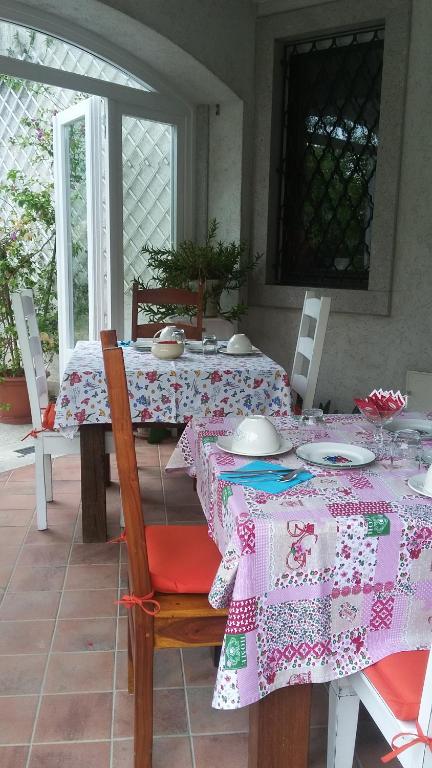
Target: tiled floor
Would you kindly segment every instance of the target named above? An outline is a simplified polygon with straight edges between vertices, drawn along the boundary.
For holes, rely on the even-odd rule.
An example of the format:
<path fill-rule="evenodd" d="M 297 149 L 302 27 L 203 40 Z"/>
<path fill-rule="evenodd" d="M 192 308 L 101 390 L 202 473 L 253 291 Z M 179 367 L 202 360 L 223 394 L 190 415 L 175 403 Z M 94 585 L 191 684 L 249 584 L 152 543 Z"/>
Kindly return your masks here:
<path fill-rule="evenodd" d="M 80 479 L 79 458 L 57 459 L 54 465 L 54 502 L 49 505 L 49 531 L 37 532 L 34 520 L 34 469 L 30 466 L 0 475 L 0 618 L 0 767 L 8 768 L 132 768 L 132 697 L 127 693 L 126 618 L 114 603 L 125 583 L 125 560 L 118 544 L 82 545 L 80 527 Z M 210 650 L 157 651 L 155 665 L 155 739 L 154 768 L 247 768 L 248 711 L 221 712 L 211 709 L 212 688 L 215 676 Z M 144 508 L 149 523 L 204 522 L 190 479 L 181 476 L 167 477 L 162 472 L 174 443 L 152 446 L 138 440 L 138 451 Z M 311 736 L 311 768 L 325 768 L 327 694 L 324 685 L 314 689 Z M 386 747 L 369 721 L 362 719 L 357 757 L 360 768 L 375 768 Z M 113 483 L 108 490 L 108 513 L 110 536 L 119 533 L 118 490 L 113 469 Z"/>

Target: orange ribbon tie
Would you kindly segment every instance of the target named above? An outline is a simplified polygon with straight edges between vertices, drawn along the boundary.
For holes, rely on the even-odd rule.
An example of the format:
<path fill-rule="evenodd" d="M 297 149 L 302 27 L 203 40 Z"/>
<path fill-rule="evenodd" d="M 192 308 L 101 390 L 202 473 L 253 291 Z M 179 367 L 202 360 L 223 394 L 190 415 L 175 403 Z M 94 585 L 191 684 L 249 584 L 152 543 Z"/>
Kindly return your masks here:
<path fill-rule="evenodd" d="M 127 543 L 126 530 L 125 528 L 118 537 L 115 537 L 107 541 L 108 544 L 115 543 L 123 543 L 123 542 Z"/>
<path fill-rule="evenodd" d="M 432 752 L 432 738 L 425 735 L 418 721 L 416 721 L 417 734 L 413 733 L 407 733 L 403 732 L 396 734 L 391 741 L 392 751 L 381 758 L 381 763 L 386 763 L 398 757 L 398 755 L 416 744 L 422 743 L 427 745 Z M 397 748 L 396 741 L 401 737 L 411 737 L 411 741 L 405 743 Z"/>
<path fill-rule="evenodd" d="M 147 614 L 151 616 L 155 616 L 160 610 L 160 606 L 159 602 L 154 599 L 154 591 L 142 597 L 138 597 L 134 595 L 124 595 L 120 600 L 116 601 L 116 604 L 125 605 L 128 609 L 133 607 L 135 605 L 139 607 Z M 154 610 L 149 610 L 145 604 L 154 604 Z"/>

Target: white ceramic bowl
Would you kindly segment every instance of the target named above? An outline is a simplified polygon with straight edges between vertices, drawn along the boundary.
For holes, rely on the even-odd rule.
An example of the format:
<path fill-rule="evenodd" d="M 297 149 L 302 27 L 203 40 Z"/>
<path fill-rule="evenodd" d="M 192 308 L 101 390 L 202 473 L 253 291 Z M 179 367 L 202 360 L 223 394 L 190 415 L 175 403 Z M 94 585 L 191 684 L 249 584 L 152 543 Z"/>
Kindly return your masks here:
<path fill-rule="evenodd" d="M 232 451 L 246 451 L 251 455 L 263 456 L 279 449 L 281 444 L 281 438 L 276 428 L 267 417 L 259 415 L 252 415 L 245 418 L 238 426 L 232 438 Z"/>
<path fill-rule="evenodd" d="M 252 351 L 252 345 L 248 337 L 244 334 L 234 334 L 229 340 L 227 344 L 227 351 L 231 353 L 243 354 Z"/>
<path fill-rule="evenodd" d="M 153 342 L 151 349 L 152 354 L 157 358 L 161 360 L 172 360 L 176 359 L 182 355 L 184 351 L 184 344 L 180 342 L 154 341 Z"/>

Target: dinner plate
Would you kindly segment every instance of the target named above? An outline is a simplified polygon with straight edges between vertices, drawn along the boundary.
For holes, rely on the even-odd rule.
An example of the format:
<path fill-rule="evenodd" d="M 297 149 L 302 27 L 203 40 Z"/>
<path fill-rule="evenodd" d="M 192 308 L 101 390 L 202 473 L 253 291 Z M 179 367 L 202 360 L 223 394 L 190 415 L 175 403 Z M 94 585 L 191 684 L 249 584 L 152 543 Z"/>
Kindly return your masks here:
<path fill-rule="evenodd" d="M 408 485 L 411 489 L 420 494 L 427 497 L 432 498 L 432 493 L 428 492 L 429 491 L 424 490 L 424 479 L 427 473 L 421 473 L 421 474 L 408 478 Z"/>
<path fill-rule="evenodd" d="M 387 424 L 384 424 L 384 428 L 393 432 L 405 429 L 410 429 L 418 431 L 423 436 L 432 436 L 432 420 L 409 418 L 397 418 Z"/>
<path fill-rule="evenodd" d="M 216 445 L 225 452 L 232 454 L 244 456 L 270 456 L 282 454 L 289 451 L 294 447 L 291 441 L 283 437 L 281 439 L 281 444 L 279 448 L 272 452 L 266 452 L 265 454 L 248 452 L 249 451 L 232 450 L 232 443 L 233 435 L 228 436 L 222 436 L 218 438 Z"/>
<path fill-rule="evenodd" d="M 151 349 L 153 339 L 147 338 L 141 338 L 131 342 L 131 346 L 137 350 L 142 349 L 146 350 Z"/>
<path fill-rule="evenodd" d="M 262 353 L 259 349 L 255 348 L 251 348 L 253 349 L 247 352 L 233 352 L 226 350 L 228 349 L 223 349 L 219 350 L 221 354 L 224 354 L 230 356 L 235 356 L 239 357 L 246 356 L 261 355 Z"/>
<path fill-rule="evenodd" d="M 303 444 L 297 448 L 296 453 L 298 457 L 310 463 L 337 469 L 349 469 L 353 467 L 357 467 L 364 466 L 373 462 L 377 456 L 371 451 L 361 446 L 351 444 L 332 442 L 315 442 Z"/>

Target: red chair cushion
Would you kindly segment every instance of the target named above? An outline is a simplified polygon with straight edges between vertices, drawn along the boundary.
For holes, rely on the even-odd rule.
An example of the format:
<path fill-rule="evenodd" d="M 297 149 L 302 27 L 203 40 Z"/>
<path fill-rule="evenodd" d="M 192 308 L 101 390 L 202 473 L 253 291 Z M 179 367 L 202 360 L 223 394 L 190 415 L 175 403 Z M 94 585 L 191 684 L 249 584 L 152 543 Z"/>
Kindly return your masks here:
<path fill-rule="evenodd" d="M 44 410 L 42 417 L 42 427 L 47 430 L 54 430 L 54 425 L 56 412 L 55 407 L 55 403 L 50 402 Z"/>
<path fill-rule="evenodd" d="M 422 651 L 406 651 L 393 654 L 364 670 L 364 674 L 376 689 L 397 718 L 404 720 L 414 720 L 418 718 L 421 697 L 429 654 L 428 650 Z"/>
<path fill-rule="evenodd" d="M 209 538 L 206 526 L 155 526 L 146 526 L 146 537 L 150 574 L 154 591 L 165 593 L 194 593 L 207 594 L 211 587 L 221 560 L 221 556 L 214 542 Z"/>

